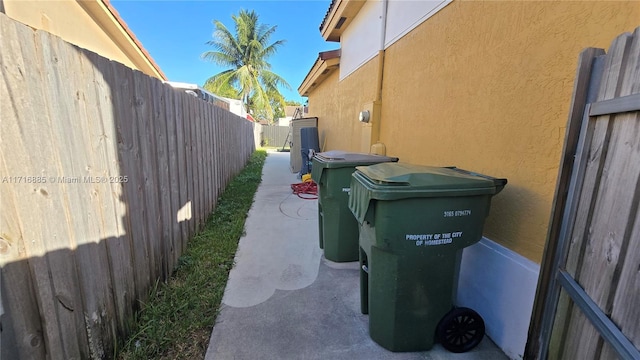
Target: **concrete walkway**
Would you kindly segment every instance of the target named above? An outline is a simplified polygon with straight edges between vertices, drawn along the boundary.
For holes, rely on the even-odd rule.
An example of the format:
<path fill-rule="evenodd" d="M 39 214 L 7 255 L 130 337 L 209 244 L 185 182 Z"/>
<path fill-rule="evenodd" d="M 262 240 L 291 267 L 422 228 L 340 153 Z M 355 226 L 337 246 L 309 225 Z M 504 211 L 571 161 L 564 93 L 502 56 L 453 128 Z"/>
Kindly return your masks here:
<path fill-rule="evenodd" d="M 263 172 L 263 177 L 245 225 L 246 235 L 241 238 L 235 260 L 224 295 L 222 308 L 212 333 L 205 360 L 312 359 L 350 360 L 393 359 L 482 359 L 493 360 L 506 359 L 505 355 L 487 338 L 473 351 L 462 354 L 451 354 L 437 344 L 431 351 L 416 353 L 393 353 L 381 347 L 371 340 L 368 333 L 368 316 L 360 314 L 358 262 L 336 264 L 325 259 L 318 244 L 317 200 L 302 200 L 292 193 L 290 184 L 300 182 L 289 170 L 289 153 L 269 152 Z"/>

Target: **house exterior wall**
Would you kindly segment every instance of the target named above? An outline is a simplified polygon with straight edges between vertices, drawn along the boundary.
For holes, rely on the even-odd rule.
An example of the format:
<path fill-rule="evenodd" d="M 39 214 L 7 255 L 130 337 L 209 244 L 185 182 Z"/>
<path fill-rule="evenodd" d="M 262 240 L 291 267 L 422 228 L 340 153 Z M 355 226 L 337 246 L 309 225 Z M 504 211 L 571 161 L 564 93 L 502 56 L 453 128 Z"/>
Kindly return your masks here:
<path fill-rule="evenodd" d="M 351 60 L 344 64 L 348 44 L 357 42 L 358 32 L 344 29 L 342 34 L 340 68 L 308 93 L 310 116 L 318 117 L 319 131 L 327 136 L 324 150 L 367 151 L 370 144 L 380 141 L 386 146 L 386 155 L 399 157 L 401 162 L 441 166 L 455 166 L 506 179 L 510 182 L 499 195 L 494 197 L 482 240 L 463 251 L 456 305 L 474 308 L 484 318 L 488 336 L 512 359 L 523 357 L 541 259 L 543 253 L 579 53 L 586 47 L 606 48 L 613 38 L 640 25 L 640 5 L 637 1 L 621 2 L 576 2 L 522 1 L 504 2 L 464 1 L 440 2 L 422 23 L 408 24 L 417 14 L 408 15 L 403 37 L 393 38 L 391 28 L 402 28 L 402 8 L 416 3 L 389 0 L 387 29 L 384 50 L 355 69 Z M 364 11 L 351 20 L 351 26 L 369 22 L 383 26 L 373 11 Z M 377 99 L 379 60 L 382 55 L 384 62 L 379 109 L 370 105 Z M 358 111 L 372 108 L 377 111 L 369 124 L 358 123 Z M 372 36 L 380 39 L 378 32 L 372 30 Z"/>
<path fill-rule="evenodd" d="M 377 57 L 363 65 L 358 71 L 353 73 L 340 82 L 338 71 L 334 71 L 309 97 L 309 112 L 308 117 L 319 117 L 318 126 L 321 145 L 325 151 L 335 149 L 356 152 L 363 151 L 368 152 L 369 145 L 366 139 L 362 139 L 366 126 L 358 121 L 358 115 L 364 105 L 372 102 L 375 95 L 375 76 L 371 75 L 376 73 L 377 65 Z"/>
<path fill-rule="evenodd" d="M 577 56 L 582 49 L 589 46 L 604 47 L 620 32 L 633 30 L 640 22 L 640 4 L 633 2 L 623 3 L 597 2 L 473 2 L 455 1 L 386 50 L 382 107 L 381 140 L 387 145 L 387 151 L 407 162 L 438 165 L 453 165 L 496 176 L 509 178 L 509 185 L 493 201 L 491 214 L 486 223 L 485 236 L 537 262 L 541 261 L 572 91 Z"/>
<path fill-rule="evenodd" d="M 6 15 L 31 27 L 49 32 L 73 44 L 94 52 L 100 55 L 119 62 L 131 68 L 139 70 L 150 76 L 164 79 L 164 75 L 150 63 L 146 56 L 120 26 L 119 19 L 115 19 L 101 0 L 83 0 L 82 6 L 78 0 L 51 1 L 3 0 L 4 10 Z"/>
<path fill-rule="evenodd" d="M 389 46 L 401 38 L 409 31 L 417 25 L 432 16 L 448 4 L 452 0 L 424 1 L 389 0 L 385 8 L 384 1 L 368 1 L 363 5 L 358 14 L 344 31 L 341 37 L 340 81 L 378 55 L 378 51 Z"/>
<path fill-rule="evenodd" d="M 537 263 L 541 262 L 573 84 L 577 55 L 585 47 L 605 47 L 619 32 L 630 31 L 640 23 L 640 5 L 636 2 L 509 2 L 453 1 L 389 46 L 385 51 L 379 140 L 385 144 L 387 153 L 405 162 L 443 166 L 451 165 L 509 179 L 509 183 L 503 192 L 494 198 L 491 213 L 486 223 L 485 236 Z M 378 55 L 340 80 L 334 74 L 309 95 L 310 116 L 318 116 L 320 132 L 326 134 L 326 150 L 363 151 L 369 125 L 357 123 L 357 114 L 374 100 Z M 352 26 L 376 19 L 367 15 L 378 11 L 365 11 L 362 18 L 354 19 Z M 342 42 L 343 57 L 349 51 Z M 346 28 L 343 38 L 351 35 Z"/>

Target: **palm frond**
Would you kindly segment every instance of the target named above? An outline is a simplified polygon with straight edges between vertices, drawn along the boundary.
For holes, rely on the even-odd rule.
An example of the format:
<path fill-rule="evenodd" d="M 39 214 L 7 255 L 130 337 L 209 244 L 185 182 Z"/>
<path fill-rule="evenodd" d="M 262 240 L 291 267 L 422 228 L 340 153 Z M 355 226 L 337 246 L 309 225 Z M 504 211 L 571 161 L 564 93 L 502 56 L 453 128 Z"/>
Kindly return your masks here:
<path fill-rule="evenodd" d="M 238 97 L 242 98 L 248 110 L 271 117 L 273 116 L 273 106 L 284 106 L 284 98 L 279 90 L 280 86 L 290 90 L 291 88 L 285 79 L 271 71 L 271 64 L 267 61 L 286 42 L 281 39 L 270 44 L 270 39 L 278 27 L 260 23 L 258 14 L 252 10 L 240 10 L 237 15 L 232 15 L 235 33 L 231 32 L 226 26 L 219 21 L 214 21 L 214 31 L 212 40 L 206 43 L 215 49 L 201 54 L 202 58 L 228 69 L 209 78 L 205 83 L 206 89 L 227 93 L 235 91 Z"/>
<path fill-rule="evenodd" d="M 261 74 L 261 81 L 268 87 L 276 89 L 281 86 L 289 90 L 292 88 L 285 79 L 275 73 L 268 70 L 263 70 Z"/>

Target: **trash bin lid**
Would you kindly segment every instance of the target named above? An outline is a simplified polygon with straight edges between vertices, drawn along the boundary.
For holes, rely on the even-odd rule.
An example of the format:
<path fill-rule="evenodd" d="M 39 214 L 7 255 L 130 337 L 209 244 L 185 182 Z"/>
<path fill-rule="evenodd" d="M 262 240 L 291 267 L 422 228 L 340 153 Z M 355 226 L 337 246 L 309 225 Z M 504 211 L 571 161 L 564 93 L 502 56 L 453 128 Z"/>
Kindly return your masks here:
<path fill-rule="evenodd" d="M 496 192 L 495 187 L 500 185 L 503 187 L 506 183 L 506 179 L 498 179 L 484 175 L 475 173 L 454 167 L 437 167 L 417 165 L 402 163 L 386 163 L 384 164 L 378 164 L 366 167 L 356 167 L 356 169 L 370 181 L 372 187 L 378 188 L 382 188 L 390 186 L 403 186 L 411 190 L 460 190 L 485 188 L 490 189 L 492 193 Z"/>
<path fill-rule="evenodd" d="M 386 162 L 397 162 L 398 158 L 394 157 L 390 157 L 372 154 L 358 153 L 347 152 L 338 150 L 326 151 L 315 155 L 319 163 L 326 168 L 336 168 L 363 165 L 368 165 Z"/>
<path fill-rule="evenodd" d="M 369 166 L 358 166 L 353 174 L 353 181 L 359 182 L 362 186 L 354 187 L 352 184 L 349 206 L 358 220 L 362 222 L 371 199 L 382 200 L 396 200 L 410 198 L 466 196 L 485 195 L 494 195 L 500 192 L 507 183 L 507 179 L 501 179 L 475 173 L 454 167 L 437 167 L 417 165 L 402 163 L 382 163 Z"/>
<path fill-rule="evenodd" d="M 316 160 L 315 164 L 312 168 L 312 177 L 314 181 L 319 182 L 324 169 L 352 167 L 376 164 L 386 162 L 397 162 L 399 158 L 371 154 L 359 153 L 355 153 L 337 150 L 324 152 L 315 154 L 314 159 Z"/>

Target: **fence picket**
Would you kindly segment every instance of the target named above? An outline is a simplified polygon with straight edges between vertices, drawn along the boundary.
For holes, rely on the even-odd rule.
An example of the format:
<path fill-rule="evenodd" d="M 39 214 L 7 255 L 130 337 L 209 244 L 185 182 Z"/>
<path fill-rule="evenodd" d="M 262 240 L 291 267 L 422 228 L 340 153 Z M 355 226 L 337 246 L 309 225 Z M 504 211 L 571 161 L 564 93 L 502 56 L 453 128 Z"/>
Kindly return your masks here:
<path fill-rule="evenodd" d="M 31 101 L 29 84 L 42 82 L 32 31 L 9 20 L 0 13 L 0 44 L 2 49 L 10 49 L 14 51 L 0 51 L 0 66 L 2 70 L 3 84 L 0 88 L 0 108 L 2 115 L 0 123 L 0 165 L 2 170 L 0 228 L 3 244 L 8 251 L 0 256 L 2 268 L 2 300 L 5 313 L 2 317 L 2 329 L 3 352 L 20 357 L 43 358 L 47 351 L 62 352 L 61 337 L 49 338 L 49 330 L 57 330 L 56 318 L 46 305 L 53 301 L 50 286 L 40 290 L 39 285 L 43 283 L 38 273 L 30 271 L 41 269 L 47 271 L 45 260 L 42 256 L 44 244 L 39 233 L 41 226 L 28 226 L 29 222 L 37 224 L 37 213 L 29 211 L 36 197 L 24 192 L 25 184 L 18 183 L 19 177 L 31 170 L 28 151 L 39 150 L 30 146 L 30 137 L 24 132 L 41 130 L 33 126 L 36 118 L 45 123 L 47 114 L 38 115 L 38 109 L 44 109 L 44 99 L 39 96 Z M 20 125 L 20 119 L 25 119 L 28 124 Z M 25 261 L 32 255 L 31 261 Z M 5 337 L 12 334 L 10 340 Z"/>
<path fill-rule="evenodd" d="M 126 214 L 126 207 L 122 200 L 125 178 L 121 178 L 117 155 L 117 145 L 116 132 L 112 122 L 113 114 L 113 106 L 111 90 L 106 79 L 110 79 L 112 67 L 110 61 L 95 54 L 86 52 L 86 58 L 83 62 L 83 69 L 87 80 L 84 84 L 87 101 L 86 110 L 92 112 L 88 116 L 91 121 L 91 133 L 95 143 L 95 164 L 102 166 L 101 176 L 105 176 L 112 180 L 104 184 L 100 196 L 99 206 L 101 210 L 101 221 L 104 227 L 102 237 L 106 244 L 109 262 L 113 297 L 119 333 L 124 334 L 133 313 L 135 286 L 133 272 L 133 265 L 129 245 L 131 239 L 125 231 L 122 216 Z"/>

